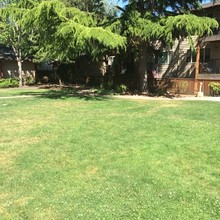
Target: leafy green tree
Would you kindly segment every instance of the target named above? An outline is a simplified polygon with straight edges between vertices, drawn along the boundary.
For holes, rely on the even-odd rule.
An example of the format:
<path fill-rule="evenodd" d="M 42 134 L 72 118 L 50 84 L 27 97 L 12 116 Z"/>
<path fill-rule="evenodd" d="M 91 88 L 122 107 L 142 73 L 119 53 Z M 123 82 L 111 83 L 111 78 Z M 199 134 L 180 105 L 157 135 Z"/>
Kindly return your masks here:
<path fill-rule="evenodd" d="M 1 1 L 2 5 L 0 12 L 1 20 L 0 25 L 1 33 L 0 37 L 1 43 L 12 47 L 14 51 L 18 65 L 19 79 L 19 85 L 22 86 L 22 62 L 30 54 L 34 55 L 36 62 L 46 61 L 69 62 L 84 54 L 90 54 L 95 58 L 105 53 L 109 50 L 119 50 L 119 48 L 125 47 L 126 42 L 125 38 L 110 31 L 100 26 L 99 21 L 99 17 L 94 13 L 83 11 L 74 7 L 68 7 L 62 2 L 57 0 L 53 1 L 47 0 L 49 1 L 14 0 L 10 1 Z"/>
<path fill-rule="evenodd" d="M 118 50 L 123 47 L 125 47 L 126 42 L 125 38 L 106 29 L 97 25 L 97 17 L 92 13 L 85 12 L 73 7 L 66 7 L 61 1 L 44 1 L 29 11 L 29 15 L 26 17 L 31 17 L 26 24 L 29 28 L 32 25 L 37 33 L 38 33 L 33 40 L 36 46 L 35 50 L 36 52 L 36 59 L 40 61 L 43 60 L 58 60 L 62 62 L 68 62 L 73 60 L 79 56 L 89 53 L 94 57 L 97 57 L 109 50 Z"/>
<path fill-rule="evenodd" d="M 146 87 L 143 79 L 146 75 L 147 57 L 152 56 L 153 44 L 157 39 L 164 43 L 164 47 L 171 47 L 174 40 L 186 37 L 190 39 L 192 35 L 196 35 L 201 36 L 211 34 L 213 29 L 218 27 L 218 23 L 214 19 L 196 16 L 190 13 L 193 9 L 197 9 L 201 8 L 200 1 L 196 0 L 169 0 L 165 1 L 159 0 L 129 0 L 127 1 L 123 1 L 127 3 L 126 7 L 122 11 L 121 19 L 114 25 L 112 25 L 113 29 L 119 25 L 122 35 L 127 37 L 128 43 L 127 51 L 135 57 L 137 69 L 137 82 L 139 90 L 143 91 Z"/>
<path fill-rule="evenodd" d="M 94 59 L 104 55 L 110 50 L 120 51 L 118 50 L 126 46 L 126 38 L 112 32 L 100 26 L 99 17 L 94 13 L 86 12 L 74 7 L 67 6 L 61 1 L 56 0 L 54 1 L 43 1 L 31 9 L 26 16 L 25 26 L 31 31 L 33 28 L 35 33 L 31 40 L 32 48 L 35 55 L 35 61 L 39 62 L 46 61 L 53 61 L 58 65 L 64 62 L 66 63 L 74 61 L 80 56 L 88 54 L 94 58 Z M 56 76 L 59 80 L 61 82 L 57 73 Z"/>
<path fill-rule="evenodd" d="M 19 80 L 19 86 L 22 86 L 23 79 L 22 72 L 22 63 L 30 54 L 29 55 L 30 47 L 30 38 L 33 32 L 28 32 L 24 22 L 26 18 L 27 13 L 30 9 L 34 7 L 34 5 L 32 1 L 25 0 L 22 0 L 18 1 L 1 1 L 0 18 L 0 28 L 1 32 L 0 37 L 0 44 L 1 44 L 12 47 L 13 50 L 15 55 L 18 66 Z"/>

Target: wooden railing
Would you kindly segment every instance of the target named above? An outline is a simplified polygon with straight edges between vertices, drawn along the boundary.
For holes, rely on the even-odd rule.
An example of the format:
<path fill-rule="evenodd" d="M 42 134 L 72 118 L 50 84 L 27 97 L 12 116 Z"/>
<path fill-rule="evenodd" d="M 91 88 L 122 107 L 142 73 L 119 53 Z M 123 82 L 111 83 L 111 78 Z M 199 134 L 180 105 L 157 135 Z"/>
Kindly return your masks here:
<path fill-rule="evenodd" d="M 220 59 L 212 59 L 212 60 L 201 62 L 200 61 L 199 72 L 201 74 L 220 74 Z"/>

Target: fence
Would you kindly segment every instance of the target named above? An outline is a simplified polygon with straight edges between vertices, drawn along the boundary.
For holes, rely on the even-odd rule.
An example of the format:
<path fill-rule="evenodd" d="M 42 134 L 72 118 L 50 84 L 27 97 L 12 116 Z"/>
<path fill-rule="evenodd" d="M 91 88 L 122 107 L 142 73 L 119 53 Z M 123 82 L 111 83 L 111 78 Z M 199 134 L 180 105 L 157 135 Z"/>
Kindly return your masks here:
<path fill-rule="evenodd" d="M 157 82 L 157 88 L 163 90 L 165 90 L 171 93 L 178 94 L 182 94 L 193 95 L 195 94 L 194 87 L 195 80 L 193 79 L 158 79 Z M 197 84 L 197 88 L 201 87 L 200 86 L 200 82 L 202 82 L 202 91 L 206 97 L 211 95 L 211 90 L 209 86 L 209 83 L 212 82 L 220 82 L 220 79 L 198 79 Z"/>

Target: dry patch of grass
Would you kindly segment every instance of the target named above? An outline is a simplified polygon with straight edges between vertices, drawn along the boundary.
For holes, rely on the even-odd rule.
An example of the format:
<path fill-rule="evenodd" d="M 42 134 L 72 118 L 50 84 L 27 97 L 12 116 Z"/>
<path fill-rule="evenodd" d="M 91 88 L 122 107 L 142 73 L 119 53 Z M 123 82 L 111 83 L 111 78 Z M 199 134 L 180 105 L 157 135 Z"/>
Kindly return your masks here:
<path fill-rule="evenodd" d="M 9 193 L 1 192 L 0 193 L 0 218 L 1 216 L 4 217 L 6 220 L 7 216 L 9 219 L 10 215 L 9 212 L 7 210 L 5 203 L 1 203 L 4 201 L 9 201 L 10 195 Z"/>
<path fill-rule="evenodd" d="M 18 152 L 12 151 L 1 151 L 0 156 L 1 165 L 1 169 L 7 170 L 11 169 L 12 166 L 15 160 L 18 155 Z M 21 153 L 20 151 L 19 153 Z"/>
<path fill-rule="evenodd" d="M 96 177 L 98 173 L 98 169 L 99 171 L 98 167 L 96 167 L 90 166 L 92 167 L 88 167 L 85 171 L 84 173 L 81 173 L 77 176 L 81 179 L 90 179 Z"/>

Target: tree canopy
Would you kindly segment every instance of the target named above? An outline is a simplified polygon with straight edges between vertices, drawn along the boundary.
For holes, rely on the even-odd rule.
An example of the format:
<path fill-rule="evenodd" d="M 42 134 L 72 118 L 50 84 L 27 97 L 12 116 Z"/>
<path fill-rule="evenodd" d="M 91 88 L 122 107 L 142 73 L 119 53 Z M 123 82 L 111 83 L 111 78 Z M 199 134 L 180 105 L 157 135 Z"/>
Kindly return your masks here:
<path fill-rule="evenodd" d="M 66 7 L 61 1 L 43 1 L 28 12 L 30 19 L 27 19 L 27 26 L 33 26 L 37 33 L 36 40 L 36 56 L 39 60 L 50 59 L 57 59 L 61 61 L 69 61 L 83 54 L 89 53 L 95 57 L 111 49 L 117 50 L 125 46 L 126 41 L 125 37 L 116 34 L 105 28 L 98 25 L 97 16 L 93 13 L 82 11 L 74 7 Z"/>
<path fill-rule="evenodd" d="M 96 57 L 111 49 L 118 50 L 123 47 L 125 47 L 126 41 L 125 37 L 116 34 L 100 26 L 98 23 L 99 16 L 95 13 L 86 12 L 74 7 L 67 7 L 63 2 L 56 0 L 41 1 L 23 0 L 13 0 L 11 1 L 1 1 L 0 18 L 0 27 L 1 31 L 0 38 L 0 44 L 8 45 L 13 48 L 18 63 L 20 87 L 22 84 L 22 61 L 30 54 L 32 54 L 37 62 L 51 60 L 49 61 L 57 60 L 61 62 L 68 62 L 81 55 L 89 53 L 94 57 Z"/>
<path fill-rule="evenodd" d="M 193 10 L 197 9 L 201 9 L 200 1 L 196 0 L 193 1 L 189 0 L 170 0 L 166 1 L 154 0 L 134 0 L 128 0 L 126 5 L 121 17 L 121 33 L 126 36 L 141 41 L 145 41 L 149 42 L 153 40 L 158 40 L 163 39 L 167 44 L 171 45 L 174 39 L 180 37 L 189 37 L 193 35 L 201 36 L 206 34 L 208 35 L 212 34 L 213 29 L 218 28 L 218 22 L 212 18 L 206 17 L 199 17 L 193 14 Z"/>
<path fill-rule="evenodd" d="M 15 1 L 11 1 L 1 1 L 0 16 L 0 28 L 1 32 L 0 37 L 0 44 L 12 47 L 18 64 L 19 81 L 19 85 L 22 86 L 22 62 L 30 56 L 31 50 L 31 37 L 33 33 L 33 29 L 27 29 L 25 23 L 27 16 L 29 10 L 34 7 L 34 2 L 27 0 Z"/>

